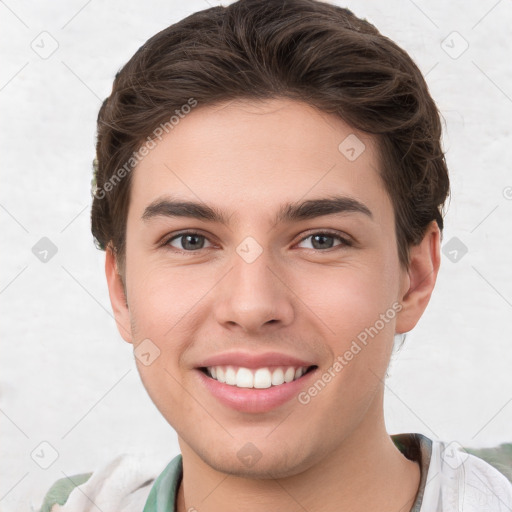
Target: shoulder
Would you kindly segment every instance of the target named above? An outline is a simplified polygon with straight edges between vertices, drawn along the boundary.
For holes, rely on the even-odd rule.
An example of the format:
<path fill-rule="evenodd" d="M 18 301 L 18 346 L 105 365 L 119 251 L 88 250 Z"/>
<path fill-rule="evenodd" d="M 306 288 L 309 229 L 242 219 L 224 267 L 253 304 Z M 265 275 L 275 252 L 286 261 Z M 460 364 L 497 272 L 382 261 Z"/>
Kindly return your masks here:
<path fill-rule="evenodd" d="M 155 479 L 163 468 L 148 454 L 123 454 L 105 463 L 92 472 L 75 475 L 71 475 L 56 481 L 48 491 L 38 512 L 84 512 L 90 508 L 91 502 L 100 510 L 107 512 L 111 511 L 120 512 L 140 512 L 143 508 Z"/>
<path fill-rule="evenodd" d="M 482 448 L 478 449 L 464 448 L 468 453 L 476 456 L 479 458 L 484 460 L 497 469 L 506 476 L 508 480 L 512 482 L 512 443 L 503 443 L 501 445 L 489 448 Z"/>
<path fill-rule="evenodd" d="M 93 473 L 85 473 L 83 474 L 73 475 L 67 478 L 61 478 L 54 483 L 47 492 L 40 508 L 39 512 L 51 512 L 53 505 L 63 505 L 67 500 L 72 490 L 76 487 L 82 484 L 88 480 Z"/>
<path fill-rule="evenodd" d="M 440 510 L 457 510 L 463 512 L 473 512 L 484 510 L 500 512 L 512 510 L 512 484 L 505 475 L 485 460 L 469 452 L 456 442 L 433 441 L 432 446 L 431 469 L 432 473 L 428 478 L 433 482 L 437 480 L 438 496 L 441 505 Z"/>

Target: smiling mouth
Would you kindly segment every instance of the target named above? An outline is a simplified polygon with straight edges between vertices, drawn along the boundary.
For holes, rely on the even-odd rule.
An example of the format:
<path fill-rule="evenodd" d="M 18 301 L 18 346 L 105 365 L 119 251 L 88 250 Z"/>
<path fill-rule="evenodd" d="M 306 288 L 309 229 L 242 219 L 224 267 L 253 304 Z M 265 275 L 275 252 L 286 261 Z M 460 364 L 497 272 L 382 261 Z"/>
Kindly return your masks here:
<path fill-rule="evenodd" d="M 234 387 L 245 388 L 266 389 L 271 387 L 280 386 L 294 381 L 299 379 L 304 375 L 316 369 L 316 365 L 308 366 L 287 366 L 265 367 L 254 369 L 229 365 L 222 365 L 218 366 L 203 367 L 198 369 L 210 378 L 217 381 Z"/>

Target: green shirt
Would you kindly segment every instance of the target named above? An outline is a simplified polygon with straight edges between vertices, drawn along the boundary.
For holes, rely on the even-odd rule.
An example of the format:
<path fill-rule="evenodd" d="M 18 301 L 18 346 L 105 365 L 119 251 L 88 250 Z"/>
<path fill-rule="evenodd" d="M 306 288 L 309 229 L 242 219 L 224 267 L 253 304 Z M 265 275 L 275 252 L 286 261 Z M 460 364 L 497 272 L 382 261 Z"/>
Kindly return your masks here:
<path fill-rule="evenodd" d="M 440 441 L 433 441 L 424 435 L 416 433 L 404 433 L 390 436 L 399 450 L 409 459 L 419 463 L 421 472 L 419 488 L 411 512 L 454 512 L 470 512 L 481 511 L 484 504 L 489 505 L 485 510 L 493 511 L 512 510 L 512 485 L 503 474 L 483 460 L 462 449 L 449 448 L 455 443 L 447 443 Z M 157 478 L 146 483 L 147 487 L 151 486 L 142 512 L 176 512 L 176 502 L 178 490 L 183 477 L 182 455 L 180 454 L 173 458 Z M 89 473 L 57 481 L 47 494 L 40 512 L 49 512 L 54 504 L 64 505 L 74 487 L 86 482 L 91 474 Z M 505 448 L 512 450 L 512 445 L 504 445 Z M 138 507 L 133 507 L 134 511 L 140 512 Z M 509 504 L 511 508 L 503 508 Z"/>
<path fill-rule="evenodd" d="M 181 454 L 173 459 L 155 481 L 149 495 L 145 506 L 143 512 L 177 512 L 176 501 L 178 489 L 183 475 L 182 458 Z M 398 434 L 391 436 L 395 444 L 406 457 L 419 462 L 421 469 L 421 478 L 419 488 L 414 505 L 410 512 L 419 512 L 420 510 L 430 459 L 432 441 L 428 438 L 420 434 Z"/>

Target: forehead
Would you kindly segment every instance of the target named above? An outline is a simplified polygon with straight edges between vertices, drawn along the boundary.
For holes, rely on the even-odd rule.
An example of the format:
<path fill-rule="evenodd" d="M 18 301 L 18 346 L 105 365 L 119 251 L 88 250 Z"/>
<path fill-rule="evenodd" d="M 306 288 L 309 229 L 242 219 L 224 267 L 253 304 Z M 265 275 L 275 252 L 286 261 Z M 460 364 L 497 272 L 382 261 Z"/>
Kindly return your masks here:
<path fill-rule="evenodd" d="M 129 216 L 141 217 L 148 205 L 164 195 L 200 202 L 230 212 L 230 221 L 236 223 L 242 219 L 242 211 L 247 215 L 257 213 L 274 218 L 283 204 L 332 195 L 343 195 L 370 205 L 377 215 L 386 215 L 391 205 L 378 171 L 379 164 L 378 149 L 374 138 L 352 128 L 336 116 L 322 112 L 304 103 L 286 99 L 273 99 L 262 101 L 237 100 L 213 106 L 196 107 L 188 114 L 183 116 L 143 159 L 133 172 Z"/>

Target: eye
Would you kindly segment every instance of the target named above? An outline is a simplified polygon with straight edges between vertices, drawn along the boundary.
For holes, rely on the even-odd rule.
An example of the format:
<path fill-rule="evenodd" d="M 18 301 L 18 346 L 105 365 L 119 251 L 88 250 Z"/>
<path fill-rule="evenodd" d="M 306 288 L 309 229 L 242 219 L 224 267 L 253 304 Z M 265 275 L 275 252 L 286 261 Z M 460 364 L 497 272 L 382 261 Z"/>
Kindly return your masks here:
<path fill-rule="evenodd" d="M 212 245 L 206 236 L 194 231 L 188 231 L 174 235 L 162 244 L 165 247 L 171 247 L 182 252 L 195 252 L 200 250 L 206 248 L 205 243 Z M 310 239 L 311 239 L 311 249 L 323 251 L 338 247 L 344 247 L 352 245 L 351 241 L 337 233 L 333 233 L 326 231 L 319 231 L 302 238 L 299 245 Z M 336 239 L 340 242 L 337 244 L 333 244 Z"/>
<path fill-rule="evenodd" d="M 183 251 L 187 252 L 191 252 L 205 248 L 204 247 L 204 242 L 208 239 L 203 235 L 196 232 L 184 232 L 174 236 L 166 241 L 163 245 L 166 246 L 170 246 Z M 177 247 L 171 243 L 176 241 L 179 247 Z"/>
<path fill-rule="evenodd" d="M 333 240 L 336 239 L 341 242 L 334 247 L 341 246 L 351 246 L 352 244 L 348 239 L 336 233 L 326 232 L 315 232 L 303 238 L 300 243 L 302 243 L 311 238 L 312 249 L 317 250 L 322 250 L 334 248 L 333 247 Z"/>

